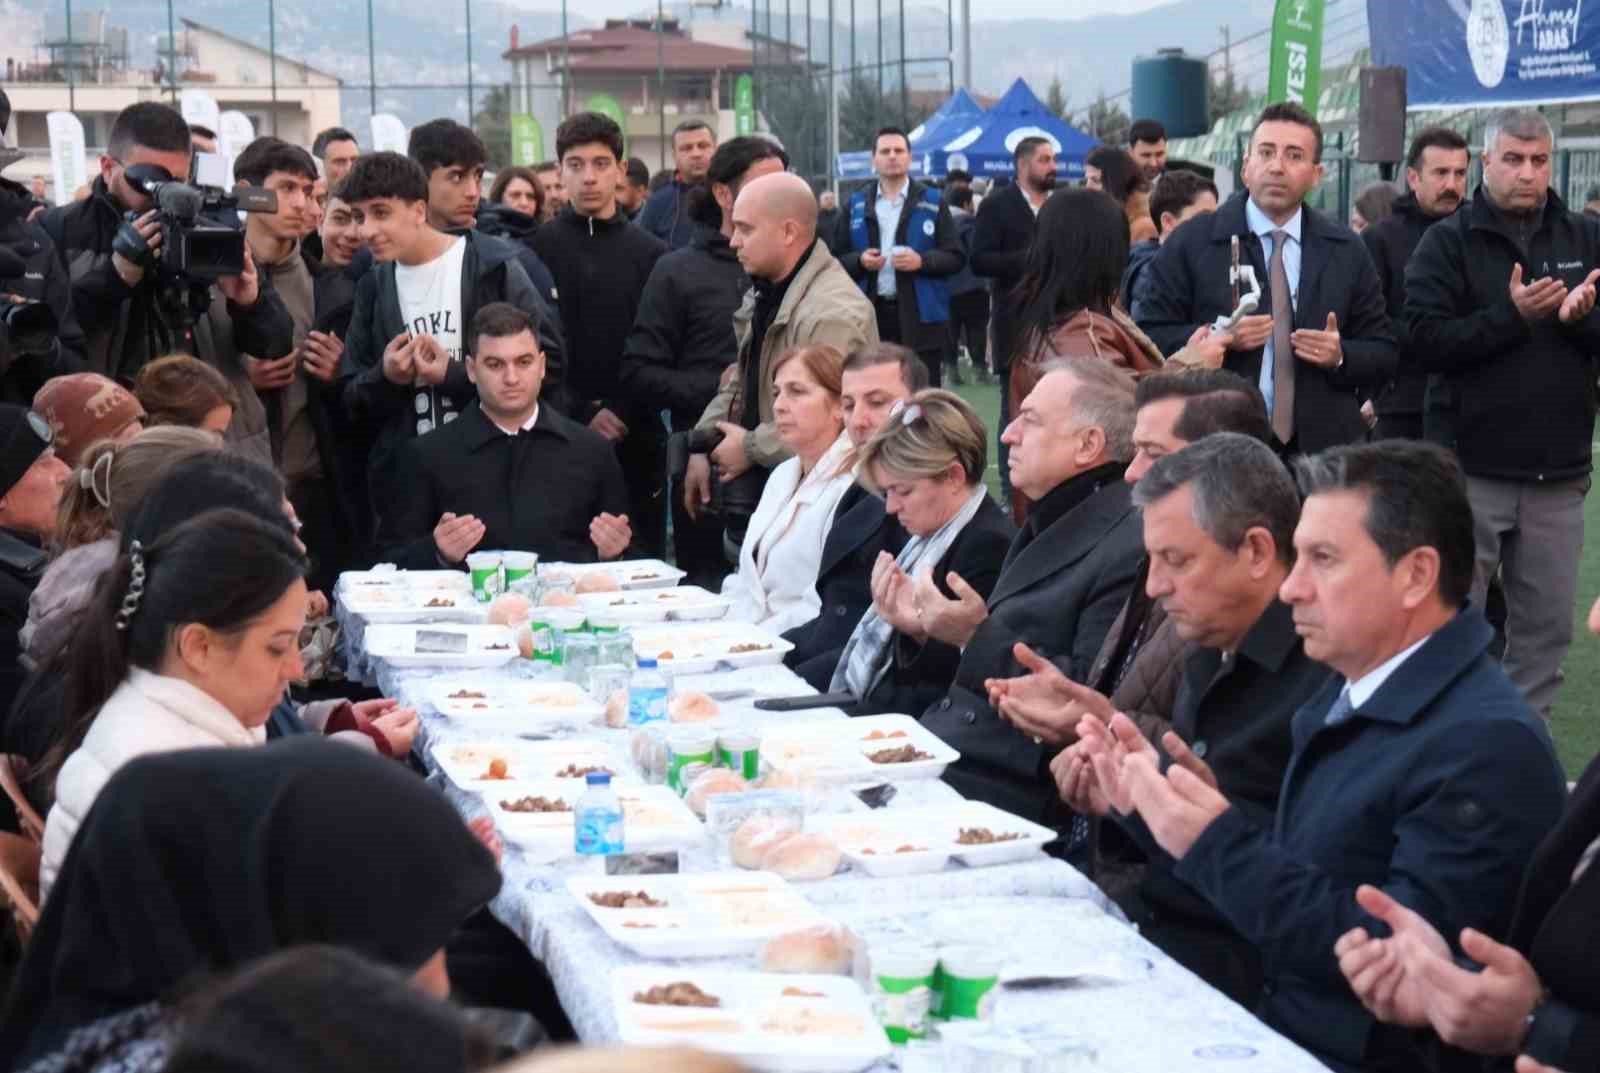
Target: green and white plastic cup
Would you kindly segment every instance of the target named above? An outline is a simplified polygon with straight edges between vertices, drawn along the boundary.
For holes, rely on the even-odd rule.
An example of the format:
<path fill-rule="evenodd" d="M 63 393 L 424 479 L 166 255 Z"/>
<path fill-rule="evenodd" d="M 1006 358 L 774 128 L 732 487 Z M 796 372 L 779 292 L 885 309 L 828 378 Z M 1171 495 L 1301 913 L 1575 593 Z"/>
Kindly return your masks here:
<path fill-rule="evenodd" d="M 536 552 L 506 552 L 501 555 L 502 573 L 502 591 L 510 591 L 514 582 L 535 576 L 539 557 Z"/>
<path fill-rule="evenodd" d="M 746 731 L 725 731 L 717 737 L 717 764 L 737 772 L 749 782 L 760 778 L 760 739 L 756 734 Z"/>
<path fill-rule="evenodd" d="M 873 949 L 869 952 L 871 996 L 876 1016 L 891 1043 L 903 1044 L 909 1040 L 925 1038 L 928 1030 L 931 1012 L 933 975 L 938 962 L 938 955 L 930 950 L 913 947 L 889 947 L 885 949 Z"/>
<path fill-rule="evenodd" d="M 940 1016 L 946 1020 L 991 1020 L 999 977 L 1004 965 L 1003 958 L 992 951 L 976 946 L 950 946 L 939 952 L 939 968 L 941 997 Z"/>
<path fill-rule="evenodd" d="M 489 603 L 504 590 L 502 574 L 502 555 L 498 552 L 468 553 L 466 560 L 471 576 L 472 592 L 479 603 Z"/>
<path fill-rule="evenodd" d="M 668 739 L 669 753 L 667 777 L 667 785 L 681 797 L 685 795 L 696 777 L 705 770 L 716 766 L 716 737 L 714 732 L 699 730 L 681 730 Z"/>

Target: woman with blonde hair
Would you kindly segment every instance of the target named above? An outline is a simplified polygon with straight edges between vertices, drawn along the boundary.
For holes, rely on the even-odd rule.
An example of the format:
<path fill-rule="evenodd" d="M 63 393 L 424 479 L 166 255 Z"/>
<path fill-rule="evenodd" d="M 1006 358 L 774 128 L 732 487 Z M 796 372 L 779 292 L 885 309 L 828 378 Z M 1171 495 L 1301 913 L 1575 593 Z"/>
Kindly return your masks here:
<path fill-rule="evenodd" d="M 117 554 L 118 533 L 132 513 L 173 466 L 193 456 L 221 449 L 215 436 L 195 428 L 163 427 L 145 430 L 129 441 L 100 440 L 87 448 L 63 490 L 55 533 L 54 559 L 30 597 L 28 619 L 21 632 L 24 664 L 40 667 L 67 638 L 78 615 L 88 603 L 95 581 L 112 566 Z"/>
<path fill-rule="evenodd" d="M 773 416 L 779 439 L 794 455 L 773 469 L 749 524 L 739 553 L 739 571 L 725 580 L 722 591 L 735 601 L 729 617 L 758 624 L 777 634 L 816 618 L 821 603 L 815 587 L 823 546 L 839 500 L 854 481 L 849 462 L 852 447 L 845 432 L 841 401 L 843 354 L 829 345 L 796 347 L 780 355 L 773 364 Z"/>
<path fill-rule="evenodd" d="M 960 660 L 960 650 L 929 635 L 921 613 L 923 594 L 935 591 L 948 600 L 969 592 L 986 601 L 993 589 L 1016 531 L 985 488 L 988 432 L 975 411 L 956 394 L 938 389 L 921 391 L 891 414 L 884 426 L 859 452 L 858 479 L 885 499 L 885 509 L 910 535 L 897 557 L 881 551 L 871 576 L 874 602 L 851 635 L 835 669 L 829 692 L 848 692 L 858 700 L 854 713 L 920 712 L 948 691 Z"/>

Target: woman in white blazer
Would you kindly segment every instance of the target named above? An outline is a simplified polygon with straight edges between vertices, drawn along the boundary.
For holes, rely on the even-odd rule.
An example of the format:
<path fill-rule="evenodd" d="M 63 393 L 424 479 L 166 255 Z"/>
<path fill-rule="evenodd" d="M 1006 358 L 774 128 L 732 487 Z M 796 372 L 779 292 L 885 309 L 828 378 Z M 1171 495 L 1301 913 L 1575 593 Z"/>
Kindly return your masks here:
<path fill-rule="evenodd" d="M 841 402 L 843 354 L 829 345 L 797 347 L 778 357 L 774 364 L 774 421 L 780 438 L 794 455 L 773 470 L 741 544 L 739 570 L 725 581 L 723 592 L 735 600 L 729 619 L 756 623 L 776 634 L 813 620 L 821 610 L 815 586 L 824 544 L 839 500 L 854 481 L 850 440 L 845 434 Z"/>
<path fill-rule="evenodd" d="M 91 719 L 86 735 L 61 766 L 44 836 L 41 887 L 47 892 L 66 856 L 75 833 L 111 774 L 139 755 L 189 748 L 251 746 L 265 741 L 265 725 L 288 685 L 303 674 L 298 638 L 307 613 L 306 561 L 286 520 L 280 524 L 233 509 L 210 510 L 144 543 L 134 538 L 99 585 L 74 637 L 67 675 L 65 726 L 81 726 Z"/>

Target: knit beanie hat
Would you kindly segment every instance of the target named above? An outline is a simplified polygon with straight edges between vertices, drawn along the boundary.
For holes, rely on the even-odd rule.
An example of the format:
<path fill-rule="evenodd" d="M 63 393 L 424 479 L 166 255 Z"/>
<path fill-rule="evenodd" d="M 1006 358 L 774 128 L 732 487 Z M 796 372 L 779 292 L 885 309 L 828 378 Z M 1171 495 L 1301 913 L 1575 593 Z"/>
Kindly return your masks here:
<path fill-rule="evenodd" d="M 132 423 L 143 419 L 146 411 L 132 394 L 108 378 L 97 373 L 78 373 L 54 378 L 45 383 L 34 396 L 32 407 L 52 428 L 57 456 L 70 466 L 76 467 L 83 453 L 96 441 L 113 437 Z"/>

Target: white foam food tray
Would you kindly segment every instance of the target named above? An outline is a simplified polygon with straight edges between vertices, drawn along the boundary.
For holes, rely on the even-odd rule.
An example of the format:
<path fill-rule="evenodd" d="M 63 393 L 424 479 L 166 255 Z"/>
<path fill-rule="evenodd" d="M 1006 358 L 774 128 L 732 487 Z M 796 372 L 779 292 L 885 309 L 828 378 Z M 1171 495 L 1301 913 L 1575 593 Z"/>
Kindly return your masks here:
<path fill-rule="evenodd" d="M 790 931 L 826 922 L 824 916 L 782 878 L 772 873 L 743 871 L 668 875 L 569 878 L 567 886 L 579 904 L 613 941 L 645 957 L 702 958 L 734 956 L 756 952 L 767 940 Z M 590 895 L 641 892 L 664 906 L 613 909 L 596 903 Z"/>
<path fill-rule="evenodd" d="M 463 725 L 489 733 L 515 734 L 533 732 L 559 725 L 578 726 L 590 724 L 604 713 L 604 707 L 577 684 L 563 681 L 476 681 L 460 675 L 451 679 L 429 682 L 429 699 L 436 711 Z"/>
<path fill-rule="evenodd" d="M 582 780 L 546 780 L 501 783 L 494 791 L 484 791 L 482 797 L 504 839 L 543 855 L 570 854 L 574 852 L 574 812 L 517 812 L 505 806 L 527 797 L 542 797 L 574 807 L 586 788 Z M 613 786 L 622 803 L 624 815 L 624 841 L 627 851 L 693 845 L 704 839 L 704 827 L 674 791 L 663 786 L 643 785 Z"/>
<path fill-rule="evenodd" d="M 511 630 L 503 626 L 440 623 L 432 626 L 414 625 L 373 624 L 365 631 L 364 642 L 367 653 L 396 667 L 489 668 L 503 665 L 518 657 L 517 642 Z M 419 652 L 415 649 L 420 630 L 466 635 L 466 650 L 462 652 Z"/>
<path fill-rule="evenodd" d="M 1033 856 L 1057 836 L 1055 831 L 982 802 L 966 801 L 951 805 L 808 818 L 806 829 L 830 835 L 854 868 L 875 876 L 911 875 L 942 870 L 952 857 L 974 867 L 1013 862 Z M 962 843 L 962 833 L 984 830 L 1004 840 L 985 843 Z"/>
<path fill-rule="evenodd" d="M 686 576 L 686 572 L 658 559 L 637 559 L 611 562 L 583 564 L 556 562 L 540 564 L 538 570 L 540 577 L 550 573 L 571 575 L 575 580 L 596 572 L 608 573 L 615 579 L 622 591 L 674 587 Z"/>
<path fill-rule="evenodd" d="M 891 1046 L 859 984 L 849 977 L 699 970 L 692 967 L 632 966 L 616 969 L 612 977 L 613 998 L 621 1042 L 639 1045 L 683 1045 L 729 1055 L 764 1073 L 855 1073 L 890 1055 Z M 716 1009 L 639 1004 L 634 998 L 652 988 L 677 982 L 688 982 L 721 1001 Z"/>
<path fill-rule="evenodd" d="M 810 723 L 773 729 L 763 733 L 761 749 L 762 759 L 774 768 L 820 779 L 894 781 L 917 778 L 938 778 L 947 766 L 960 758 L 960 753 L 908 715 L 889 714 L 854 718 L 844 723 Z M 893 762 L 875 761 L 872 756 L 909 745 L 929 759 Z"/>
<path fill-rule="evenodd" d="M 587 593 L 578 595 L 579 605 L 594 623 L 625 625 L 673 620 L 682 621 L 714 620 L 724 618 L 731 606 L 731 601 L 700 587 L 682 585 L 669 588 L 627 590 L 613 593 Z"/>
<path fill-rule="evenodd" d="M 488 609 L 473 597 L 467 576 L 456 572 L 440 571 L 414 574 L 400 572 L 377 574 L 344 574 L 336 590 L 337 599 L 349 611 L 372 623 L 483 622 Z"/>
<path fill-rule="evenodd" d="M 671 623 L 653 627 L 637 627 L 632 631 L 637 657 L 657 659 L 662 668 L 676 674 L 706 673 L 722 666 L 736 669 L 761 665 L 781 663 L 784 655 L 793 649 L 793 644 L 770 632 L 753 625 L 736 623 Z"/>
<path fill-rule="evenodd" d="M 625 785 L 633 781 L 613 744 L 592 741 L 475 741 L 456 739 L 444 741 L 434 747 L 435 761 L 448 777 L 462 789 L 483 794 L 495 794 L 509 782 L 557 780 L 577 788 L 573 792 L 581 792 L 587 768 L 601 768 L 612 772 L 614 785 Z M 505 770 L 503 775 L 494 774 L 501 766 Z"/>

